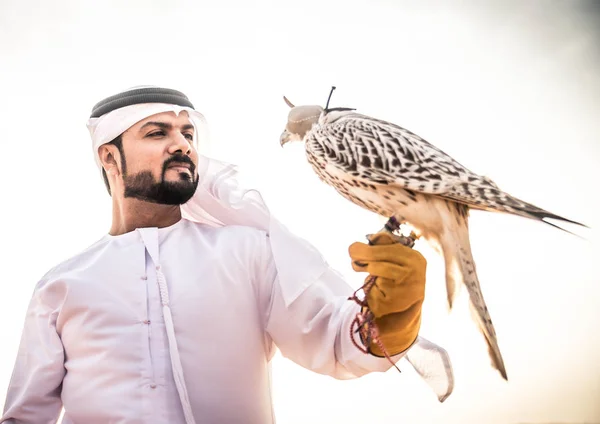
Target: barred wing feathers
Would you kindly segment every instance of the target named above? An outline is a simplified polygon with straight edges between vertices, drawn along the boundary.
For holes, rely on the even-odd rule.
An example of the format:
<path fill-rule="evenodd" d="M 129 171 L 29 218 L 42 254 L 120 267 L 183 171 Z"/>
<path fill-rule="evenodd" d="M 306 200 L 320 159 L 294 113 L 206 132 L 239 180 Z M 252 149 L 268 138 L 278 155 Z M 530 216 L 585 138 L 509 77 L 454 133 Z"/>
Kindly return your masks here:
<path fill-rule="evenodd" d="M 334 121 L 316 126 L 308 139 L 307 149 L 324 158 L 328 164 L 336 167 L 341 171 L 363 180 L 386 185 L 396 185 L 415 192 L 436 196 L 463 204 L 475 209 L 508 213 L 534 219 L 552 218 L 580 225 L 582 224 L 557 215 L 514 197 L 503 191 L 490 179 L 472 172 L 443 151 L 412 132 L 397 125 L 356 113 L 351 113 L 342 116 Z"/>

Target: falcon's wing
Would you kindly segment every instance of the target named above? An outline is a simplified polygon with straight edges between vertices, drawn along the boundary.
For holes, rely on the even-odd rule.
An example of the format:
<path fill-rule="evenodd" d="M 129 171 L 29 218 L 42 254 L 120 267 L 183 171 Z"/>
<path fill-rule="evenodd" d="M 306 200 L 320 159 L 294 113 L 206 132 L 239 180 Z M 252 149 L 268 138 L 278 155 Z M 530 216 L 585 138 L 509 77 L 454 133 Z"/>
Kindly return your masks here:
<path fill-rule="evenodd" d="M 543 219 L 551 218 L 583 226 L 583 224 L 557 215 L 514 197 L 503 191 L 490 179 L 472 172 L 447 154 L 417 135 L 406 129 L 394 124 L 357 113 L 348 113 L 330 122 L 325 122 L 317 127 L 307 142 L 308 149 L 342 171 L 365 181 L 396 186 L 419 193 L 428 194 L 464 204 L 474 209 L 511 213 L 529 218 L 544 220 L 546 224 L 561 228 Z"/>
<path fill-rule="evenodd" d="M 445 197 L 478 208 L 486 208 L 481 203 L 479 196 L 473 195 L 479 190 L 501 191 L 490 179 L 475 174 L 441 150 L 410 131 L 394 124 L 356 113 L 352 113 L 317 128 L 307 147 L 317 154 L 326 158 L 328 163 L 358 178 L 383 184 L 397 185 L 408 190 Z"/>

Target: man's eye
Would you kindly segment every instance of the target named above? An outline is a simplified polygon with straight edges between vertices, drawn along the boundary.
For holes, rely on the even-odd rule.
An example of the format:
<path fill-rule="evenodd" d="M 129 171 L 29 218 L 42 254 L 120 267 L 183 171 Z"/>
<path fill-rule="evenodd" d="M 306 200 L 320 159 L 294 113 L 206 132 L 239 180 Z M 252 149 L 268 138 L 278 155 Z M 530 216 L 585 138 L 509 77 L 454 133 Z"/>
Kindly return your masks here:
<path fill-rule="evenodd" d="M 164 131 L 155 131 L 157 132 L 153 132 L 149 134 L 148 133 L 148 137 L 154 137 L 163 136 L 165 135 Z"/>
<path fill-rule="evenodd" d="M 193 134 L 192 134 L 186 133 L 188 134 L 184 134 L 184 138 L 185 137 L 189 140 L 193 141 Z"/>

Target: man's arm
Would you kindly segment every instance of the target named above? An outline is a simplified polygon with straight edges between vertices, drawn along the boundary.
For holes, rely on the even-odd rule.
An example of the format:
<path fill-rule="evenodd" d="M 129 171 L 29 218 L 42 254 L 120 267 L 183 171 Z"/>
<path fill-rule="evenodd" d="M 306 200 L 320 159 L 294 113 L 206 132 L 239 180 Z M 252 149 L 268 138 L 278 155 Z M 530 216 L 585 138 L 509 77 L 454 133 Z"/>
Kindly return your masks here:
<path fill-rule="evenodd" d="M 277 277 L 277 272 L 271 254 L 268 241 L 265 241 L 262 280 L 263 287 L 271 289 L 268 297 L 269 304 L 262 306 L 266 309 L 265 327 L 268 334 L 280 350 L 283 356 L 310 370 L 340 379 L 356 378 L 371 372 L 382 372 L 388 370 L 392 365 L 387 359 L 362 352 L 352 342 L 350 332 L 352 322 L 360 309 L 359 305 L 347 299 L 354 293 L 352 289 L 337 272 L 330 268 L 314 283 L 307 288 L 294 302 L 286 306 Z M 403 357 L 408 348 L 417 337 L 420 321 L 411 323 L 404 320 L 394 319 L 400 324 L 386 330 L 392 341 L 403 340 L 400 344 L 395 344 L 395 350 L 390 352 L 391 358 L 394 363 Z M 383 268 L 386 276 L 387 262 L 375 261 Z M 393 304 L 382 307 L 390 312 L 395 312 Z M 425 268 L 424 262 L 418 262 L 416 266 Z M 355 340 L 359 341 L 359 335 L 355 333 Z M 418 284 L 424 286 L 424 278 Z M 402 293 L 393 293 L 402 297 Z"/>
<path fill-rule="evenodd" d="M 56 423 L 60 414 L 62 405 L 60 396 L 63 378 L 65 374 L 64 363 L 64 353 L 61 340 L 56 330 L 56 321 L 59 309 L 57 305 L 59 297 L 50 286 L 38 285 L 29 304 L 17 357 L 8 389 L 4 409 L 4 413 L 0 419 L 0 423 L 21 424 L 37 424 Z"/>

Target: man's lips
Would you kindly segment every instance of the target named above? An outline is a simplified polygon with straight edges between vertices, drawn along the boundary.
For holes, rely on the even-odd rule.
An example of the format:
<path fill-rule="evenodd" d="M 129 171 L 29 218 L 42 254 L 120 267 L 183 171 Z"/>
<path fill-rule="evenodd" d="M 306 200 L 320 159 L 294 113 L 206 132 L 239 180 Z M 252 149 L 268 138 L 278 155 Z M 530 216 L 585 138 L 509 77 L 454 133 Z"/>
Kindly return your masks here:
<path fill-rule="evenodd" d="M 173 169 L 180 172 L 186 172 L 184 171 L 191 172 L 190 167 L 190 165 L 185 163 L 179 162 L 174 162 L 168 166 L 167 169 Z"/>

